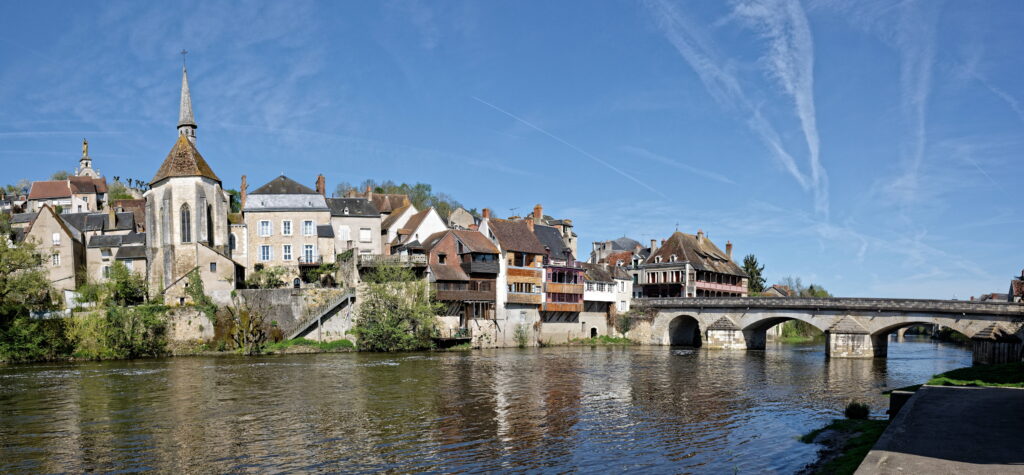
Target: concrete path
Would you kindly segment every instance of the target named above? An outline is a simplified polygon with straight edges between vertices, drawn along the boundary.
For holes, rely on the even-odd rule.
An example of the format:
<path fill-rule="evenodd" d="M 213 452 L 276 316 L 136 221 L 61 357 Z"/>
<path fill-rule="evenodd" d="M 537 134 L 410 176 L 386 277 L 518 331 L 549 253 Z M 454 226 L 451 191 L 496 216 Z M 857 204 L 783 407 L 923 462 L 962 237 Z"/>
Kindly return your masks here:
<path fill-rule="evenodd" d="M 1024 389 L 925 386 L 918 390 L 902 409 L 858 468 L 856 474 L 926 474 L 1024 473 Z"/>

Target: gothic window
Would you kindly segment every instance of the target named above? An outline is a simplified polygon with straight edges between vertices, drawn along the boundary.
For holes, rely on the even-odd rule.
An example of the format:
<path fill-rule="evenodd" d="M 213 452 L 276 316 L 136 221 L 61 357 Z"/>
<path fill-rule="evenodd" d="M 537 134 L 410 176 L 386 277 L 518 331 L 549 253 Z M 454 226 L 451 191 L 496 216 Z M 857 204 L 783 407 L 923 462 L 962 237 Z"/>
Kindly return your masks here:
<path fill-rule="evenodd" d="M 188 204 L 183 204 L 180 213 L 180 235 L 182 244 L 191 242 L 191 216 Z"/>
<path fill-rule="evenodd" d="M 214 225 L 212 217 L 212 206 L 207 204 L 206 213 L 207 237 L 207 241 L 210 246 L 215 246 L 214 233 Z"/>
<path fill-rule="evenodd" d="M 229 234 L 229 249 L 232 251 L 236 250 L 237 243 L 236 241 L 236 237 L 234 233 Z"/>

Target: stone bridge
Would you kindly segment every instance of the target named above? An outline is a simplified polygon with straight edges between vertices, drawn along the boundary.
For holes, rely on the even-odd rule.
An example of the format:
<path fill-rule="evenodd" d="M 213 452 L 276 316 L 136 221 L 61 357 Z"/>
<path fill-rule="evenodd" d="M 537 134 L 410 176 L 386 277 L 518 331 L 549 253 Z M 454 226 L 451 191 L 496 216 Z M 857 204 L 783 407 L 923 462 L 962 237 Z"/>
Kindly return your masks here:
<path fill-rule="evenodd" d="M 996 351 L 1015 353 L 1020 357 L 1022 328 L 1024 324 L 1024 304 L 996 302 L 861 298 L 781 298 L 752 297 L 748 298 L 654 298 L 633 300 L 634 308 L 647 308 L 653 316 L 649 333 L 642 336 L 646 343 L 657 345 L 705 346 L 711 348 L 740 349 L 765 349 L 767 329 L 788 320 L 801 320 L 823 331 L 827 339 L 827 354 L 831 357 L 883 357 L 887 355 L 888 334 L 916 324 L 935 324 L 950 328 L 972 339 L 975 344 L 975 360 L 986 360 L 976 351 L 986 342 L 1012 345 Z"/>

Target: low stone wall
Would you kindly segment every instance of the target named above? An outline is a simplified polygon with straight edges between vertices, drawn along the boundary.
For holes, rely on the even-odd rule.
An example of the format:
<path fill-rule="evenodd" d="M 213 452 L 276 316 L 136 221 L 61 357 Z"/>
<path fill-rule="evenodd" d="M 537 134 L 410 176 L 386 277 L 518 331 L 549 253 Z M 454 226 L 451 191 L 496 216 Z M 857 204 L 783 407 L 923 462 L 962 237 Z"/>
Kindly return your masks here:
<path fill-rule="evenodd" d="M 236 291 L 238 296 L 242 303 L 263 312 L 266 323 L 275 322 L 285 335 L 290 334 L 302 323 L 310 318 L 326 304 L 345 293 L 346 289 L 333 288 L 329 289 L 306 288 L 304 289 L 244 289 Z M 328 330 L 335 334 L 346 331 L 351 327 L 351 322 L 345 323 L 338 319 L 334 323 L 329 320 L 324 322 L 323 332 Z"/>
<path fill-rule="evenodd" d="M 193 307 L 177 307 L 171 309 L 167 312 L 166 317 L 168 324 L 168 339 L 173 342 L 203 342 L 212 340 L 214 337 L 214 325 L 206 315 L 205 313 Z"/>

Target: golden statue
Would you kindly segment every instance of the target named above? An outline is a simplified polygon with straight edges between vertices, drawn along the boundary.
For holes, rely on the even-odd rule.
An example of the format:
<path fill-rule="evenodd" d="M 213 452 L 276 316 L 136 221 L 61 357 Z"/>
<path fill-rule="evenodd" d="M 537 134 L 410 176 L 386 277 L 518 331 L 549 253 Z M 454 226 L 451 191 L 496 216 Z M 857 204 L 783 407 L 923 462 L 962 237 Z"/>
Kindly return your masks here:
<path fill-rule="evenodd" d="M 87 140 L 83 138 L 82 151 L 82 155 L 83 157 L 88 156 L 88 144 Z"/>

